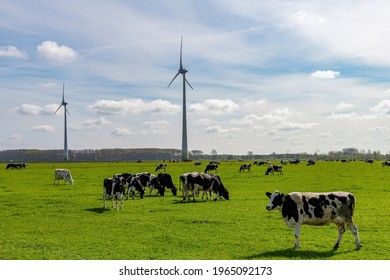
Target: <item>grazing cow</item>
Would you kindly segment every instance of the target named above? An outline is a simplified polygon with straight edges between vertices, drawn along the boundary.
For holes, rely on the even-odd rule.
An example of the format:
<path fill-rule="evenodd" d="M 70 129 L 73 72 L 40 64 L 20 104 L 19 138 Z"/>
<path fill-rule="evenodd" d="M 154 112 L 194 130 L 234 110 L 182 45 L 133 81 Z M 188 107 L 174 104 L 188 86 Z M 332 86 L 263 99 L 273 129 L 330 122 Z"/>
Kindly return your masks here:
<path fill-rule="evenodd" d="M 242 171 L 243 173 L 246 169 L 248 172 L 251 170 L 251 164 L 245 164 L 241 165 L 241 166 L 239 170 L 240 173 Z"/>
<path fill-rule="evenodd" d="M 229 201 L 229 193 L 222 183 L 220 177 L 216 175 L 203 173 L 189 173 L 186 178 L 187 184 L 186 183 L 187 188 L 185 191 L 183 187 L 183 201 L 187 198 L 189 199 L 188 195 L 188 191 L 191 190 L 193 199 L 195 202 L 195 198 L 194 194 L 198 193 L 201 189 L 203 192 L 202 200 L 204 195 L 210 192 L 214 192 L 217 196 L 214 200 L 215 200 L 219 197 L 220 198 L 222 197 Z M 210 195 L 210 201 L 211 199 L 211 193 Z"/>
<path fill-rule="evenodd" d="M 282 175 L 284 174 L 283 172 L 282 165 L 269 165 L 266 170 L 265 175 L 268 175 L 270 173 L 274 174 L 275 171 L 276 173 L 277 171 L 278 175 Z"/>
<path fill-rule="evenodd" d="M 123 182 L 123 177 L 119 176 L 115 178 L 108 178 L 104 179 L 103 186 L 103 193 L 104 207 L 106 210 L 106 199 L 110 199 L 112 203 L 112 209 L 114 206 L 114 201 L 115 199 L 116 210 L 118 210 L 118 203 L 120 200 L 120 209 L 124 208 L 123 207 L 123 196 L 125 192 L 125 188 Z"/>
<path fill-rule="evenodd" d="M 142 185 L 138 176 L 127 173 L 123 173 L 119 174 L 116 174 L 112 177 L 115 179 L 119 179 L 120 181 L 123 185 L 125 189 L 125 194 L 127 194 L 127 198 L 128 200 L 131 192 L 132 196 L 133 200 L 135 197 L 135 192 L 139 193 L 141 199 L 143 199 L 143 198 L 145 191 Z"/>
<path fill-rule="evenodd" d="M 6 169 L 20 169 L 25 168 L 29 165 L 25 163 L 8 163 L 6 167 Z"/>
<path fill-rule="evenodd" d="M 194 162 L 194 165 L 197 166 L 201 165 L 203 163 L 199 162 Z"/>
<path fill-rule="evenodd" d="M 166 167 L 168 166 L 164 163 L 165 164 L 159 164 L 156 168 L 155 170 L 156 172 L 160 170 L 164 170 L 165 173 L 166 171 Z"/>
<path fill-rule="evenodd" d="M 164 189 L 165 187 L 171 190 L 172 194 L 175 196 L 177 196 L 177 189 L 174 185 L 170 174 L 164 173 L 159 173 L 157 176 L 159 181 L 162 187 L 163 185 Z"/>
<path fill-rule="evenodd" d="M 188 185 L 187 178 L 189 174 L 201 174 L 198 172 L 194 172 L 190 173 L 184 173 L 179 176 L 179 190 L 181 190 L 184 196 L 184 192 L 188 190 Z"/>
<path fill-rule="evenodd" d="M 161 196 L 164 196 L 164 187 L 161 185 L 157 176 L 153 174 L 152 173 L 149 177 L 149 181 L 148 184 L 150 192 L 150 196 L 152 196 L 152 193 L 153 189 L 156 189 Z"/>
<path fill-rule="evenodd" d="M 74 182 L 74 181 L 69 170 L 67 169 L 56 169 L 54 173 L 54 183 L 55 185 L 57 180 L 59 185 L 60 184 L 60 180 L 63 179 L 65 184 L 65 186 L 67 181 L 70 182 L 73 186 Z"/>
<path fill-rule="evenodd" d="M 315 165 L 315 161 L 313 160 L 308 160 L 307 162 L 307 166 Z"/>
<path fill-rule="evenodd" d="M 289 163 L 292 164 L 297 164 L 295 165 L 300 164 L 300 160 L 298 159 L 294 159 L 296 160 L 289 160 Z"/>
<path fill-rule="evenodd" d="M 354 236 L 356 244 L 356 248 L 358 251 L 361 247 L 358 235 L 358 229 L 352 220 L 356 198 L 352 193 L 344 192 L 320 193 L 300 192 L 296 192 L 285 194 L 276 191 L 273 193 L 267 192 L 266 195 L 271 199 L 265 208 L 268 210 L 281 209 L 285 224 L 289 227 L 294 228 L 295 238 L 296 236 L 295 249 L 299 248 L 300 229 L 302 224 L 315 225 L 323 225 L 331 223 L 335 223 L 338 228 L 338 238 L 333 248 L 336 251 L 339 245 L 347 226 Z"/>
<path fill-rule="evenodd" d="M 218 172 L 218 164 L 214 163 L 210 163 L 206 166 L 205 173 L 211 172 L 213 169 L 217 174 Z"/>
<path fill-rule="evenodd" d="M 373 164 L 374 162 L 374 160 L 372 159 L 368 159 L 364 161 L 367 163 Z"/>
<path fill-rule="evenodd" d="M 390 161 L 386 161 L 382 162 L 382 168 L 386 166 L 390 166 Z"/>

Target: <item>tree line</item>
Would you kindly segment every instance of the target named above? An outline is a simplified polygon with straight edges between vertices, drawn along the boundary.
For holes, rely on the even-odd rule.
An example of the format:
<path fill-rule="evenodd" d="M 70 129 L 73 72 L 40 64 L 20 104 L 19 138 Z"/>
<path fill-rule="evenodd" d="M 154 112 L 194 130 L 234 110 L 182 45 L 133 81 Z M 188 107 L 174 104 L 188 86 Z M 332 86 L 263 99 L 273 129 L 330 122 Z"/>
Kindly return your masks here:
<path fill-rule="evenodd" d="M 351 148 L 347 148 L 340 151 L 333 151 L 326 154 L 320 154 L 316 153 L 312 154 L 304 153 L 275 153 L 262 155 L 249 152 L 245 155 L 225 154 L 218 154 L 217 150 L 212 150 L 209 155 L 199 150 L 194 150 L 190 151 L 190 158 L 193 160 L 241 160 L 250 162 L 256 160 L 269 160 L 296 159 L 307 160 L 311 159 L 316 160 L 365 160 L 369 159 L 378 160 L 386 160 L 390 159 L 390 154 L 382 154 L 378 151 L 361 151 Z M 143 148 L 125 149 L 121 149 L 95 149 L 69 150 L 69 160 L 74 162 L 91 161 L 179 161 L 181 158 L 181 150 L 176 149 Z M 63 150 L 48 150 L 26 149 L 19 149 L 15 150 L 0 150 L 0 162 L 59 162 L 63 161 Z"/>

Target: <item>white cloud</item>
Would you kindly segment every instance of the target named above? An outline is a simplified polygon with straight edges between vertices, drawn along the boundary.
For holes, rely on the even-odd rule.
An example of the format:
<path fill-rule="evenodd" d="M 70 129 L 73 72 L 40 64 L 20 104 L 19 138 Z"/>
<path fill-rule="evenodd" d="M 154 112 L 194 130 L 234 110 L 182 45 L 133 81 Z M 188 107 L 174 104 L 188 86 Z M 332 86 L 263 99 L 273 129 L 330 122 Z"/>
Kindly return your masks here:
<path fill-rule="evenodd" d="M 321 23 L 325 22 L 325 20 L 322 16 L 302 10 L 301 10 L 292 14 L 292 19 L 296 22 L 300 24 L 305 24 L 305 25 L 313 23 Z"/>
<path fill-rule="evenodd" d="M 321 71 L 322 70 L 318 70 L 310 74 L 311 77 L 323 79 L 334 79 L 340 76 L 340 72 L 335 71 L 331 70 Z"/>
<path fill-rule="evenodd" d="M 22 104 L 22 105 L 16 108 L 16 113 L 23 115 L 49 115 L 54 114 L 55 110 L 57 109 L 59 105 L 55 104 L 49 104 L 42 107 L 36 105 L 30 104 Z"/>
<path fill-rule="evenodd" d="M 348 120 L 355 119 L 359 116 L 358 115 L 357 113 L 332 113 L 330 116 L 331 119 L 336 120 Z"/>
<path fill-rule="evenodd" d="M 190 104 L 189 109 L 195 112 L 200 113 L 220 114 L 224 114 L 233 112 L 239 109 L 239 105 L 229 99 L 209 99 L 200 103 Z"/>
<path fill-rule="evenodd" d="M 33 131 L 44 132 L 51 133 L 55 132 L 55 128 L 49 125 L 36 125 L 38 126 L 34 126 L 30 129 Z"/>
<path fill-rule="evenodd" d="M 180 106 L 172 104 L 168 101 L 163 100 L 159 99 L 151 102 L 146 102 L 140 99 L 125 99 L 120 101 L 110 100 L 101 100 L 97 101 L 92 105 L 88 108 L 98 114 L 107 115 L 117 115 L 150 113 L 157 114 L 165 114 L 172 115 L 176 114 L 181 111 Z"/>
<path fill-rule="evenodd" d="M 214 126 L 205 128 L 205 131 L 208 133 L 216 133 L 216 134 L 220 133 L 224 133 L 237 132 L 242 131 L 238 128 L 224 128 L 221 126 L 218 125 Z"/>
<path fill-rule="evenodd" d="M 112 123 L 107 120 L 107 119 L 103 117 L 100 117 L 96 119 L 89 119 L 82 122 L 82 123 L 85 127 L 98 128 L 104 125 Z"/>
<path fill-rule="evenodd" d="M 344 110 L 350 109 L 354 107 L 354 105 L 348 103 L 342 102 L 337 104 L 336 105 L 336 109 L 341 111 Z"/>
<path fill-rule="evenodd" d="M 120 136 L 118 137 L 125 136 L 132 135 L 132 134 L 128 129 L 124 128 L 115 128 L 111 133 L 111 135 L 116 136 Z"/>
<path fill-rule="evenodd" d="M 390 115 L 390 99 L 386 99 L 379 102 L 378 104 L 371 108 L 372 111 L 377 113 L 386 115 Z"/>
<path fill-rule="evenodd" d="M 142 123 L 142 126 L 145 128 L 159 129 L 163 127 L 166 127 L 170 124 L 166 121 L 162 120 L 158 120 L 156 121 L 147 121 Z"/>
<path fill-rule="evenodd" d="M 309 130 L 314 127 L 319 125 L 319 123 L 299 123 L 288 121 L 284 121 L 278 126 L 279 130 L 285 131 L 298 130 Z"/>
<path fill-rule="evenodd" d="M 316 137 L 321 138 L 332 138 L 333 136 L 333 134 L 329 132 L 321 132 L 323 133 L 319 133 L 315 135 Z"/>
<path fill-rule="evenodd" d="M 22 58 L 27 59 L 28 57 L 27 53 L 19 50 L 19 49 L 14 46 L 0 46 L 0 57 L 11 57 Z"/>
<path fill-rule="evenodd" d="M 39 54 L 44 57 L 51 60 L 63 62 L 66 61 L 70 61 L 76 58 L 77 57 L 77 53 L 71 48 L 67 46 L 63 45 L 58 45 L 56 42 L 52 41 L 46 41 L 39 45 L 38 45 L 37 49 Z"/>

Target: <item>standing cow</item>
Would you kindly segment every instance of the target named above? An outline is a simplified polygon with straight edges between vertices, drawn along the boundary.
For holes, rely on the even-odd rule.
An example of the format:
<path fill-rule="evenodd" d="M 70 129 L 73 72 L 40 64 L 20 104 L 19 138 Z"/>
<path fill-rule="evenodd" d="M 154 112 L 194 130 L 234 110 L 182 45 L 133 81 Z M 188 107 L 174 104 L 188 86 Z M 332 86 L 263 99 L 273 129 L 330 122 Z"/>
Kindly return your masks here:
<path fill-rule="evenodd" d="M 124 208 L 123 207 L 123 197 L 125 192 L 125 188 L 123 182 L 123 177 L 117 176 L 119 177 L 112 178 L 108 178 L 104 179 L 103 186 L 103 191 L 104 209 L 106 209 L 106 199 L 110 199 L 112 203 L 112 209 L 114 206 L 114 201 L 115 199 L 116 210 L 118 210 L 118 202 L 120 202 L 120 209 Z"/>
<path fill-rule="evenodd" d="M 60 180 L 64 179 L 65 186 L 67 181 L 71 183 L 73 186 L 74 182 L 74 181 L 69 170 L 67 169 L 56 169 L 54 173 L 54 183 L 55 185 L 57 180 L 59 185 L 60 184 Z"/>
<path fill-rule="evenodd" d="M 334 250 L 338 249 L 341 240 L 347 226 L 354 236 L 356 244 L 356 248 L 358 251 L 361 247 L 358 235 L 358 229 L 352 220 L 355 204 L 355 197 L 352 193 L 344 192 L 320 193 L 300 192 L 296 192 L 285 194 L 276 191 L 273 193 L 267 192 L 266 195 L 271 199 L 265 208 L 269 210 L 281 209 L 285 224 L 289 227 L 294 228 L 295 238 L 296 236 L 295 249 L 301 248 L 299 243 L 301 224 L 316 225 L 323 225 L 331 223 L 335 223 L 338 228 L 338 238 L 333 248 Z"/>

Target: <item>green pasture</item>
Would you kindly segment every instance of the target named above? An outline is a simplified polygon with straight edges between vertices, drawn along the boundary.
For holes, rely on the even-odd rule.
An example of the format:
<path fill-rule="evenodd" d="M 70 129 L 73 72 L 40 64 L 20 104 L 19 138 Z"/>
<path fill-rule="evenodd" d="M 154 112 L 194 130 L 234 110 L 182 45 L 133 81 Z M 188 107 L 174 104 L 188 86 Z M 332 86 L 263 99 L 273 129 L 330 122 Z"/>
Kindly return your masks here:
<path fill-rule="evenodd" d="M 124 201 L 124 208 L 118 211 L 110 207 L 103 210 L 102 190 L 104 178 L 123 172 L 133 173 L 145 171 L 153 173 L 158 162 L 129 163 L 125 162 L 111 163 L 31 163 L 27 169 L 17 170 L 5 170 L 6 164 L 0 164 L 0 259 L 7 260 L 207 260 L 299 259 L 362 260 L 390 260 L 390 167 L 381 167 L 381 161 L 370 164 L 358 161 L 349 163 L 333 162 L 318 162 L 313 166 L 308 166 L 304 163 L 284 166 L 284 175 L 265 175 L 266 166 L 252 166 L 251 172 L 239 173 L 240 162 L 220 162 L 219 174 L 230 194 L 230 200 L 204 201 L 199 197 L 196 202 L 182 202 L 181 191 L 176 198 L 168 191 L 164 197 L 146 195 L 144 199 L 137 198 Z M 328 192 L 341 190 L 353 192 L 357 199 L 354 220 L 359 229 L 362 249 L 356 252 L 352 234 L 347 230 L 337 252 L 331 251 L 338 235 L 335 224 L 319 227 L 303 226 L 301 232 L 301 250 L 294 250 L 294 234 L 292 229 L 285 226 L 279 211 L 268 212 L 265 207 L 268 202 L 265 192 L 276 189 L 286 193 L 294 191 Z M 167 170 L 177 186 L 180 173 L 194 171 L 203 171 L 207 163 L 197 166 L 190 162 L 167 163 Z M 69 168 L 75 180 L 75 185 L 53 185 L 54 168 Z"/>

